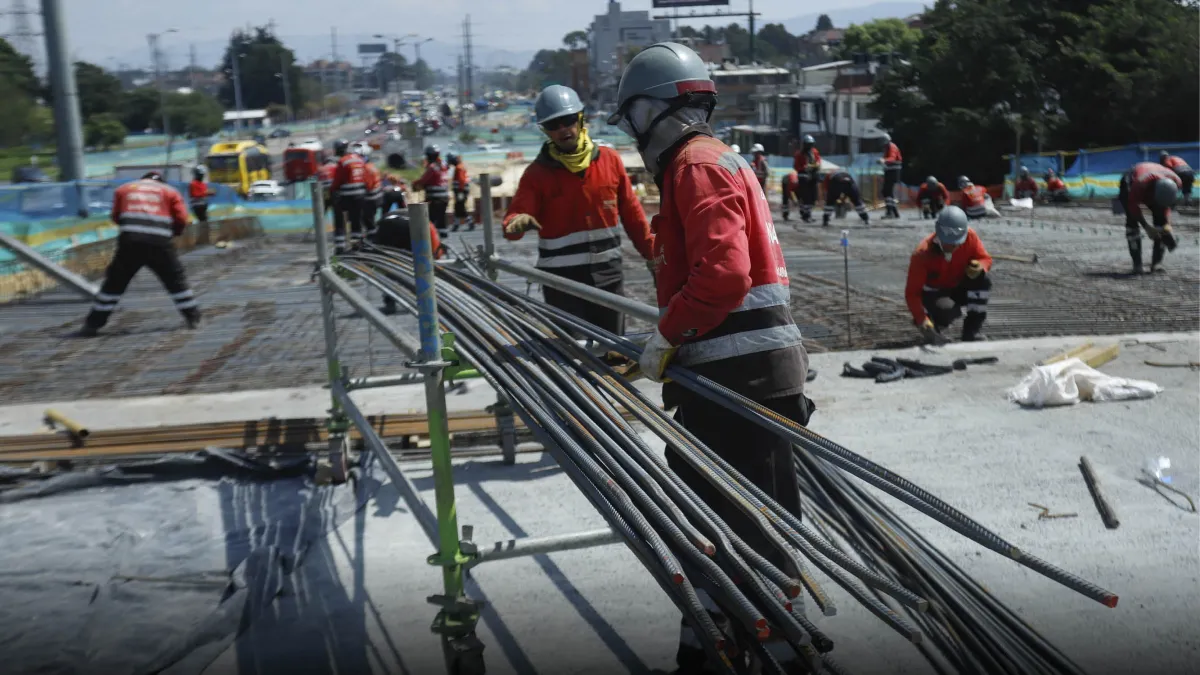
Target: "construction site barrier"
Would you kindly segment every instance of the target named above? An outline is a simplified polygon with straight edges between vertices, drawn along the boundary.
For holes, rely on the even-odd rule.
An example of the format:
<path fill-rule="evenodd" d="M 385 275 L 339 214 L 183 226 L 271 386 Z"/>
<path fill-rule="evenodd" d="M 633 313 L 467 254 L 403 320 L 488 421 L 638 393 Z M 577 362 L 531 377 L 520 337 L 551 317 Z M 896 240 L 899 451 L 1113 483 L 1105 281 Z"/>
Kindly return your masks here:
<path fill-rule="evenodd" d="M 1194 169 L 1200 167 L 1200 142 L 1165 142 L 1139 144 L 1099 149 L 1067 151 L 1054 151 L 1016 156 L 1007 155 L 1003 158 L 1009 163 L 1009 176 L 1004 183 L 1004 196 L 1013 196 L 1013 178 L 1022 166 L 1028 168 L 1041 189 L 1045 189 L 1044 176 L 1048 169 L 1053 169 L 1063 180 L 1072 199 L 1082 200 L 1115 198 L 1118 194 L 1120 178 L 1132 165 L 1141 162 L 1157 162 L 1162 150 L 1185 160 Z"/>

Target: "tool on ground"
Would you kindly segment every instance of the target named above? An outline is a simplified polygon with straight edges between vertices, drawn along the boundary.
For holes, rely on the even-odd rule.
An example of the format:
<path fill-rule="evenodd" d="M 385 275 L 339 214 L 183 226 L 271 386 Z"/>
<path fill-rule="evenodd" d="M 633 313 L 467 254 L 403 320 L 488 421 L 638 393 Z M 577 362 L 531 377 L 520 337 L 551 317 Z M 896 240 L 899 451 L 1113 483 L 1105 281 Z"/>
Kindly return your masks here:
<path fill-rule="evenodd" d="M 1080 456 L 1079 467 L 1104 524 L 1109 529 L 1118 529 L 1120 522 L 1116 513 L 1103 491 L 1098 478 L 1090 462 L 1086 456 Z"/>
<path fill-rule="evenodd" d="M 954 369 L 950 366 L 923 363 L 919 361 L 906 359 L 891 359 L 875 356 L 870 361 L 863 363 L 861 369 L 855 368 L 846 361 L 843 368 L 843 376 L 864 379 L 873 379 L 878 383 L 892 382 L 906 378 L 920 378 L 948 374 Z"/>
<path fill-rule="evenodd" d="M 1172 479 L 1169 473 L 1171 464 L 1169 459 L 1165 457 L 1159 457 L 1148 462 L 1142 469 L 1143 478 L 1139 481 L 1150 487 L 1177 506 L 1179 506 L 1166 495 L 1161 493 L 1160 487 L 1181 496 L 1188 502 L 1190 512 L 1198 511 L 1194 501 L 1188 494 L 1170 484 Z"/>
<path fill-rule="evenodd" d="M 84 440 L 91 434 L 86 427 L 67 417 L 60 412 L 54 409 L 48 409 L 43 412 L 46 424 L 52 428 L 56 425 L 60 426 L 66 430 L 76 445 L 82 445 Z"/>
<path fill-rule="evenodd" d="M 1041 511 L 1038 515 L 1039 520 L 1046 519 L 1056 519 L 1077 517 L 1078 513 L 1051 513 L 1049 507 L 1033 503 L 1027 503 L 1031 506 L 1039 509 Z"/>
<path fill-rule="evenodd" d="M 1162 362 L 1151 360 L 1145 360 L 1144 363 L 1149 366 L 1167 368 L 1189 368 L 1193 370 L 1200 369 L 1200 361 L 1176 362 Z"/>
<path fill-rule="evenodd" d="M 966 370 L 968 365 L 988 365 L 998 363 L 998 358 L 993 356 L 988 357 L 968 358 L 958 359 L 952 362 L 952 366 L 953 370 Z"/>

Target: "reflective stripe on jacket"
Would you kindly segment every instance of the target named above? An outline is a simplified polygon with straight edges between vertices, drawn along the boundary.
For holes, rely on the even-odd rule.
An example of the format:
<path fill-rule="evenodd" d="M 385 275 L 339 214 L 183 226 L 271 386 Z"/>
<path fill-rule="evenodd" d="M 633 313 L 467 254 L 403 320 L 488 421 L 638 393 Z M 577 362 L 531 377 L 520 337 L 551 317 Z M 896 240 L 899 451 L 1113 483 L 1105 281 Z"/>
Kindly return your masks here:
<path fill-rule="evenodd" d="M 135 235 L 142 240 L 167 242 L 188 224 L 189 219 L 182 195 L 169 185 L 151 179 L 142 179 L 119 186 L 114 193 L 111 218 L 118 226 L 119 232 Z"/>
<path fill-rule="evenodd" d="M 366 196 L 365 164 L 359 156 L 352 153 L 348 153 L 339 159 L 334 175 L 331 189 L 334 194 L 342 198 L 360 198 Z"/>
<path fill-rule="evenodd" d="M 893 170 L 902 169 L 902 155 L 897 145 L 893 142 L 889 142 L 884 151 L 882 158 L 886 169 Z"/>
<path fill-rule="evenodd" d="M 425 199 L 430 200 L 438 199 L 449 200 L 449 167 L 443 160 L 439 159 L 428 164 L 423 175 L 412 184 L 415 189 L 424 189 Z"/>
<path fill-rule="evenodd" d="M 922 299 L 923 292 L 954 289 L 964 280 L 967 265 L 973 260 L 978 260 L 985 271 L 990 271 L 992 260 L 975 230 L 968 227 L 967 239 L 957 247 L 948 260 L 936 239 L 936 234 L 930 234 L 916 247 L 910 259 L 905 290 L 905 299 L 915 325 L 920 325 L 926 317 Z"/>

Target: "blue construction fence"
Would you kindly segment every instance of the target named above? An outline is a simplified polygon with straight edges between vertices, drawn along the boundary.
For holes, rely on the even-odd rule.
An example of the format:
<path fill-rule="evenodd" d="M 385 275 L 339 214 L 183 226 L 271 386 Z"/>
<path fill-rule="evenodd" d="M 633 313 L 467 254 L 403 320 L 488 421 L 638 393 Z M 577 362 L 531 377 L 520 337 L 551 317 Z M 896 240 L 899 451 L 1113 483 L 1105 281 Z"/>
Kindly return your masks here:
<path fill-rule="evenodd" d="M 1193 168 L 1200 167 L 1200 142 L 1182 143 L 1160 143 L 1138 144 L 1105 149 L 1050 152 L 1015 157 L 1009 156 L 1010 174 L 1005 183 L 1005 196 L 1013 195 L 1013 178 L 1022 166 L 1028 168 L 1041 187 L 1045 187 L 1043 178 L 1047 169 L 1054 169 L 1066 184 L 1070 197 L 1074 199 L 1112 199 L 1118 195 L 1120 177 L 1133 165 L 1140 162 L 1158 162 L 1161 150 L 1180 157 Z"/>
<path fill-rule="evenodd" d="M 100 181 L 89 180 L 66 183 L 27 184 L 18 186 L 0 186 L 0 232 L 7 234 L 44 253 L 55 253 L 74 246 L 116 237 L 117 229 L 110 219 L 113 191 L 128 180 Z M 256 216 L 264 231 L 278 233 L 304 231 L 312 228 L 311 192 L 307 183 L 289 186 L 285 199 L 265 201 L 247 201 L 229 186 L 210 184 L 216 195 L 210 198 L 209 217 L 213 219 L 246 216 Z M 0 248 L 0 263 L 12 262 L 13 258 L 10 252 Z M 182 194 L 186 195 L 187 184 L 171 183 Z"/>

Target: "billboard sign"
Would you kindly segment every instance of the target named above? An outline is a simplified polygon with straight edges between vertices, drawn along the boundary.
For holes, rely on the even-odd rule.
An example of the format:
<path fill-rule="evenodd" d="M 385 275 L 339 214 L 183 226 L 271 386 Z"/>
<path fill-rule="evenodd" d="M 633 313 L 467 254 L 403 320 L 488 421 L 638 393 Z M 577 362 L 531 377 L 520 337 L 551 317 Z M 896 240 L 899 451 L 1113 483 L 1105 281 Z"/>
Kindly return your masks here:
<path fill-rule="evenodd" d="M 672 8 L 685 7 L 708 6 L 727 6 L 730 4 L 729 0 L 653 0 L 653 8 Z"/>
<path fill-rule="evenodd" d="M 387 52 L 387 45 L 384 43 L 360 43 L 358 46 L 358 54 L 362 55 L 371 54 L 383 54 Z"/>

